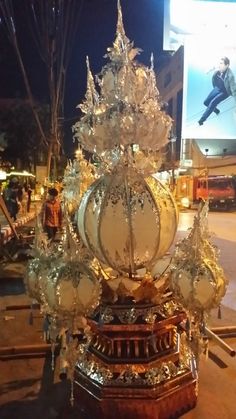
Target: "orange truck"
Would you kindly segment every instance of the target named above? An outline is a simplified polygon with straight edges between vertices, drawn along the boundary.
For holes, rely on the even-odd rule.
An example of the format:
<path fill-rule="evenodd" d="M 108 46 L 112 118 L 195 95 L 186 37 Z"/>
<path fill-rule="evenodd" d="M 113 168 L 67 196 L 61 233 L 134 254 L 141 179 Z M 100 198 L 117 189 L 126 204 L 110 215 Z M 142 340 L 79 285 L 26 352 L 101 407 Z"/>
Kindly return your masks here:
<path fill-rule="evenodd" d="M 186 207 L 190 208 L 203 200 L 209 199 L 209 208 L 215 208 L 230 209 L 236 207 L 236 184 L 235 177 L 231 176 L 223 176 L 219 175 L 217 176 L 199 177 L 187 176 L 183 175 L 185 176 L 181 176 L 177 179 L 176 190 L 176 198 L 179 203 L 181 207 Z"/>
<path fill-rule="evenodd" d="M 217 208 L 230 209 L 236 206 L 236 185 L 234 177 L 230 176 L 209 176 L 207 177 L 199 177 L 197 181 L 196 190 L 196 201 L 199 202 L 204 199 L 209 199 L 209 208 Z"/>

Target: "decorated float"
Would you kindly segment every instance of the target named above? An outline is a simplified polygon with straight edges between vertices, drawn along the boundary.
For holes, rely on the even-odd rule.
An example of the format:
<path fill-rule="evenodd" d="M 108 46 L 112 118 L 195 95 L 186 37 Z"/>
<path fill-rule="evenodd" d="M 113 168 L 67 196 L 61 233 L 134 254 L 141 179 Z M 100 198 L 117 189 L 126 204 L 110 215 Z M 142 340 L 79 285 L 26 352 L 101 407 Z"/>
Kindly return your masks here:
<path fill-rule="evenodd" d="M 166 254 L 173 242 L 178 224 L 178 211 L 170 191 L 152 175 L 161 167 L 163 147 L 168 143 L 172 120 L 162 109 L 152 59 L 148 68 L 135 60 L 139 52 L 125 35 L 120 4 L 118 0 L 118 20 L 115 40 L 107 54 L 108 62 L 95 80 L 87 61 L 88 75 L 85 101 L 79 106 L 84 114 L 72 129 L 80 146 L 75 161 L 67 166 L 64 181 L 65 226 L 63 239 L 59 246 L 55 243 L 46 244 L 39 226 L 35 248 L 35 257 L 29 264 L 26 278 L 29 294 L 41 303 L 42 310 L 48 320 L 48 334 L 54 348 L 59 336 L 61 340 L 61 370 L 70 377 L 72 385 L 71 402 L 77 404 L 88 418 L 110 419 L 117 415 L 126 419 L 145 419 L 178 417 L 195 406 L 197 400 L 198 378 L 198 362 L 201 351 L 205 348 L 204 332 L 208 314 L 212 308 L 218 306 L 225 292 L 226 282 L 222 269 L 218 265 L 216 249 L 210 244 L 207 222 L 207 203 L 200 207 L 189 236 L 178 244 L 170 261 L 166 263 Z M 96 158 L 96 167 L 84 159 L 83 149 Z"/>

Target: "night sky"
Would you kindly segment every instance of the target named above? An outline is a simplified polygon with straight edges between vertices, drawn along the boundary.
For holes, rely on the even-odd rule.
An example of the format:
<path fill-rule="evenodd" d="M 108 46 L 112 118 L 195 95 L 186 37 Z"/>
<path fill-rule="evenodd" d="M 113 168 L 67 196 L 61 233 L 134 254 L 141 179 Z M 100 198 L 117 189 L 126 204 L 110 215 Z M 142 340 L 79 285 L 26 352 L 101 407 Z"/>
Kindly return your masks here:
<path fill-rule="evenodd" d="M 86 87 L 86 68 L 85 57 L 89 56 L 91 69 L 94 75 L 98 73 L 106 62 L 104 57 L 107 47 L 112 45 L 115 36 L 117 17 L 117 0 L 84 0 L 77 36 L 72 51 L 67 77 L 65 103 L 65 121 L 66 139 L 65 148 L 67 152 L 71 149 L 72 142 L 71 127 L 76 121 L 77 112 L 76 105 L 82 101 Z M 164 0 L 121 0 L 124 25 L 126 34 L 130 40 L 134 41 L 135 46 L 140 48 L 144 51 L 139 55 L 138 60 L 146 65 L 150 65 L 150 56 L 153 51 L 155 67 L 161 62 L 162 56 L 163 8 Z M 29 76 L 33 93 L 38 100 L 45 101 L 47 93 L 43 89 L 46 79 L 46 73 L 30 34 L 25 25 L 23 10 L 18 7 L 19 30 L 21 34 L 21 47 Z M 13 49 L 9 43 L 5 34 L 0 29 L 0 97 L 25 97 L 25 91 L 20 72 Z M 22 2 L 18 1 L 18 6 Z"/>

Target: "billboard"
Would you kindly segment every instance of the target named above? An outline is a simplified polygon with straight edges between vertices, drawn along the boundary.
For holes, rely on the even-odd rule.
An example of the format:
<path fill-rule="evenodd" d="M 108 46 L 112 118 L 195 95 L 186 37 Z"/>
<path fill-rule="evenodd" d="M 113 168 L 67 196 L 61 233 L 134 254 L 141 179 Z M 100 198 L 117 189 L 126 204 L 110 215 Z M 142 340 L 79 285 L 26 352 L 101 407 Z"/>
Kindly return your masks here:
<path fill-rule="evenodd" d="M 196 36 L 189 36 L 184 45 L 184 70 L 183 103 L 182 138 L 189 139 L 236 139 L 236 40 L 234 45 L 229 45 L 230 40 L 224 38 L 222 39 L 219 34 L 213 38 L 208 38 Z"/>
<path fill-rule="evenodd" d="M 164 0 L 164 13 L 163 36 L 163 50 L 176 51 L 180 46 L 184 44 L 186 36 L 193 34 L 197 34 L 206 33 L 206 38 L 208 38 L 210 34 L 222 32 L 223 37 L 227 25 L 227 33 L 231 32 L 233 38 L 234 36 L 235 6 L 236 0 Z"/>
<path fill-rule="evenodd" d="M 223 155 L 236 154 L 236 43 L 235 30 L 236 0 L 165 0 L 164 19 L 163 49 L 176 51 L 180 45 L 184 45 L 184 74 L 183 87 L 182 140 L 194 139 L 203 153 L 210 155 Z"/>

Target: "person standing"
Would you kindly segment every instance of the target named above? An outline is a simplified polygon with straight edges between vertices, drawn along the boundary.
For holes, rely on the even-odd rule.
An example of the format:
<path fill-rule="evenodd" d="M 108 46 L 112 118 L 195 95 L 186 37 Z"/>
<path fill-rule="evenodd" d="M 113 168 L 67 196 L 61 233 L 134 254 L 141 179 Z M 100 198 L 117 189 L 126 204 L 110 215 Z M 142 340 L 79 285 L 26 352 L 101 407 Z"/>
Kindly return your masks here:
<path fill-rule="evenodd" d="M 19 210 L 19 205 L 17 197 L 17 189 L 14 183 L 10 181 L 7 187 L 4 189 L 3 194 L 3 198 L 5 202 L 7 208 L 11 218 L 13 218 L 13 219 L 15 222 L 17 218 L 17 214 Z"/>
<path fill-rule="evenodd" d="M 229 97 L 229 96 L 233 96 L 236 101 L 236 84 L 234 75 L 232 71 L 229 67 L 230 65 L 230 61 L 228 57 L 222 57 L 219 64 L 219 69 L 213 74 L 212 81 L 213 88 L 205 100 L 204 104 L 207 108 L 198 122 L 200 126 L 204 123 L 211 114 L 213 112 L 219 115 L 220 111 L 217 107 L 218 104 Z"/>
<path fill-rule="evenodd" d="M 62 224 L 62 210 L 60 202 L 58 198 L 58 193 L 57 189 L 51 187 L 48 191 L 48 198 L 43 205 L 42 210 L 42 225 L 48 236 L 48 239 L 53 240 L 55 239 L 56 234 L 58 230 L 58 228 L 61 228 Z"/>
<path fill-rule="evenodd" d="M 30 211 L 31 201 L 32 189 L 30 184 L 26 186 L 25 190 L 27 194 L 27 213 L 31 212 Z"/>

